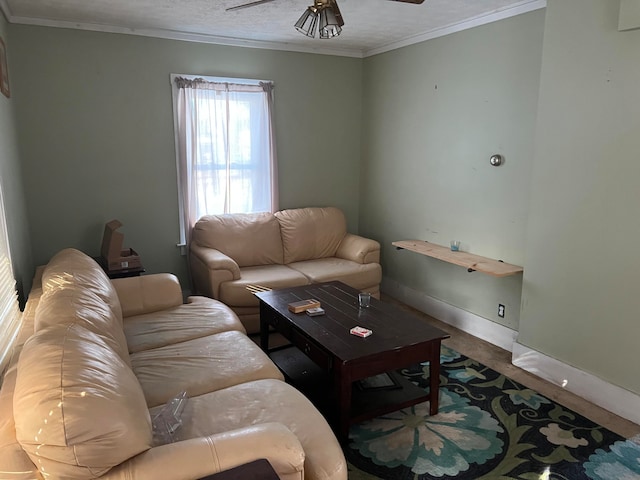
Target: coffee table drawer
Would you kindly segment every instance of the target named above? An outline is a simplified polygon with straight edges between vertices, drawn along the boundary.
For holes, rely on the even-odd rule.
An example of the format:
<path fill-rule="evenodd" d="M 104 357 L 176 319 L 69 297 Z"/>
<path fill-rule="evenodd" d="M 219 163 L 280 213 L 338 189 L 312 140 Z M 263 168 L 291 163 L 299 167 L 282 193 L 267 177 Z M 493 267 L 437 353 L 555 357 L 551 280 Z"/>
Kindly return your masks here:
<path fill-rule="evenodd" d="M 269 315 L 267 318 L 267 323 L 275 330 L 280 333 L 286 338 L 290 340 L 291 338 L 291 334 L 292 328 L 289 321 L 285 318 L 283 318 L 277 315 Z"/>
<path fill-rule="evenodd" d="M 291 343 L 299 349 L 320 367 L 325 370 L 329 370 L 331 367 L 331 358 L 329 355 L 310 339 L 299 332 L 294 330 L 292 332 Z"/>

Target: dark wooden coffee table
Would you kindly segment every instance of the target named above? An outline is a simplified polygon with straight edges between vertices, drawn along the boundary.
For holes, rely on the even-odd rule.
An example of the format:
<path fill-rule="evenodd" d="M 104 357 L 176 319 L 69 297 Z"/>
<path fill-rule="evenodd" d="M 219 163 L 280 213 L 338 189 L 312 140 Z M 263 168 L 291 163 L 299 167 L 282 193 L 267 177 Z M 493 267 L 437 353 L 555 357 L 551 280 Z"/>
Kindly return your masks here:
<path fill-rule="evenodd" d="M 261 348 L 268 353 L 274 353 L 269 347 L 269 331 L 271 326 L 290 341 L 328 375 L 332 386 L 331 402 L 337 419 L 337 434 L 342 441 L 347 439 L 350 425 L 393 411 L 430 400 L 430 415 L 437 415 L 439 396 L 440 352 L 441 341 L 449 337 L 447 333 L 425 323 L 422 319 L 391 304 L 372 299 L 370 308 L 358 308 L 358 291 L 338 281 L 256 293 L 260 301 Z M 363 390 L 353 385 L 357 381 L 429 360 L 430 388 L 428 393 L 398 375 L 392 376 L 397 388 Z M 304 313 L 294 314 L 287 309 L 288 303 L 311 298 L 320 300 L 325 315 L 312 317 Z M 373 335 L 363 338 L 348 333 L 353 326 L 360 326 L 373 330 Z"/>

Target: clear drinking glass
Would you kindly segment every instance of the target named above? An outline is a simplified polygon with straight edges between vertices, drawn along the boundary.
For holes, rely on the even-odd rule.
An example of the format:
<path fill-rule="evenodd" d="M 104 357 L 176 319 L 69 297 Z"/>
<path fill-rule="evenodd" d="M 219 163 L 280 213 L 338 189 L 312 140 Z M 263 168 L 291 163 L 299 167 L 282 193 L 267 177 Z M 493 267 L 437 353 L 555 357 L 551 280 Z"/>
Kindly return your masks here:
<path fill-rule="evenodd" d="M 366 292 L 360 292 L 358 296 L 359 307 L 363 308 L 367 308 L 370 306 L 371 294 Z"/>

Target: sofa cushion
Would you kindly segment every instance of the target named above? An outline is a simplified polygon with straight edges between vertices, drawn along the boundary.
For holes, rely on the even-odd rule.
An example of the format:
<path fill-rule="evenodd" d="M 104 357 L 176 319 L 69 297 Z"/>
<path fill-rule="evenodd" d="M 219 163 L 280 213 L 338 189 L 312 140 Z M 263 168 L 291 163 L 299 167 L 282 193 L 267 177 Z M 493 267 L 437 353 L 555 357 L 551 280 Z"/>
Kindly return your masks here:
<path fill-rule="evenodd" d="M 86 479 L 100 476 L 116 465 L 150 448 L 151 442 L 151 421 L 141 387 L 130 368 L 115 354 L 99 336 L 77 324 L 51 326 L 34 334 L 25 344 L 20 355 L 13 403 L 17 439 L 31 459 L 48 478 Z"/>
<path fill-rule="evenodd" d="M 79 288 L 89 290 L 99 296 L 111 309 L 119 320 L 122 321 L 122 312 L 118 296 L 110 280 L 100 266 L 90 257 L 78 250 L 69 248 L 60 251 L 51 259 L 44 270 L 42 278 L 42 286 L 43 294 L 50 293 L 51 290 L 60 290 L 72 288 Z"/>
<path fill-rule="evenodd" d="M 264 379 L 245 383 L 190 399 L 185 408 L 183 415 L 185 422 L 177 434 L 179 440 L 199 437 L 232 430 L 247 426 L 276 422 L 284 424 L 297 436 L 305 452 L 304 475 L 307 480 L 324 480 L 332 478 L 347 478 L 346 463 L 341 449 L 332 431 L 324 418 L 305 396 L 293 387 L 281 381 Z M 152 409 L 152 415 L 160 409 Z"/>
<path fill-rule="evenodd" d="M 236 331 L 229 331 L 172 345 L 131 354 L 133 369 L 142 387 L 149 407 L 163 404 L 181 391 L 186 391 L 189 398 L 251 380 L 267 378 L 283 380 L 283 376 L 275 365 L 257 345 L 244 334 Z"/>
<path fill-rule="evenodd" d="M 282 265 L 268 265 L 264 266 L 246 267 L 241 270 L 241 278 L 237 280 L 225 282 L 220 285 L 219 296 L 222 302 L 233 307 L 242 306 L 253 306 L 257 307 L 259 304 L 258 298 L 246 288 L 250 285 L 257 285 L 273 289 L 284 288 L 305 285 L 309 283 L 308 279 L 301 273 L 286 266 Z"/>
<path fill-rule="evenodd" d="M 274 213 L 279 222 L 284 252 L 284 263 L 288 264 L 294 262 L 334 256 L 342 240 L 346 234 L 346 220 L 342 211 L 334 207 L 323 208 L 314 207 L 284 210 Z"/>
<path fill-rule="evenodd" d="M 183 304 L 183 294 L 179 280 L 175 275 L 167 273 L 157 273 L 154 274 L 113 279 L 112 283 L 117 293 L 121 305 L 123 318 L 169 309 Z"/>
<path fill-rule="evenodd" d="M 76 323 L 86 328 L 99 336 L 106 342 L 108 346 L 118 354 L 122 360 L 129 364 L 129 358 L 127 341 L 122 328 L 122 323 L 108 306 L 95 294 L 89 290 L 84 290 L 79 286 L 60 290 L 50 289 L 41 296 L 35 316 L 34 331 L 39 331 L 52 325 Z"/>
<path fill-rule="evenodd" d="M 245 333 L 245 328 L 234 312 L 224 304 L 215 300 L 204 297 L 193 296 L 188 298 L 187 303 L 161 311 L 128 317 L 124 321 L 124 331 L 130 352 L 136 352 L 147 350 L 227 331 L 236 330 Z"/>
<path fill-rule="evenodd" d="M 0 478 L 14 480 L 41 479 L 36 467 L 16 439 L 14 415 L 13 412 L 13 396 L 17 373 L 17 364 L 12 364 L 5 372 L 2 378 L 2 384 L 0 390 L 0 439 Z"/>
<path fill-rule="evenodd" d="M 334 257 L 291 263 L 289 267 L 298 271 L 303 274 L 309 279 L 310 283 L 320 283 L 334 280 L 338 280 L 356 289 L 364 289 L 379 285 L 382 275 L 381 266 L 377 263 L 373 263 L 363 264 Z"/>
<path fill-rule="evenodd" d="M 243 324 L 246 330 L 248 335 L 260 334 L 260 325 L 259 306 L 239 307 L 231 307 L 238 317 Z"/>
<path fill-rule="evenodd" d="M 194 242 L 203 247 L 217 249 L 234 260 L 240 267 L 260 265 L 283 264 L 283 250 L 279 223 L 271 213 L 255 213 L 250 214 L 213 215 L 206 216 L 197 221 L 192 234 Z"/>

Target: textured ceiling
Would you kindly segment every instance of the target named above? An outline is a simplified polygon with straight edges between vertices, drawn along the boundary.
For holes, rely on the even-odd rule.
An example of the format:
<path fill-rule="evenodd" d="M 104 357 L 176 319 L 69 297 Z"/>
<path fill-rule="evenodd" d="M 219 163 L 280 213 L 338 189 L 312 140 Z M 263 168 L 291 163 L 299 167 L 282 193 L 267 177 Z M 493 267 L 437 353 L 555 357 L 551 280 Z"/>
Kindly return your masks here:
<path fill-rule="evenodd" d="M 353 56 L 366 56 L 532 10 L 545 7 L 547 0 L 427 0 L 421 5 L 417 5 L 386 0 L 337 0 L 345 22 L 340 37 L 324 40 L 307 38 L 294 29 L 293 25 L 312 0 L 275 0 L 269 3 L 227 12 L 227 8 L 246 3 L 250 0 L 0 0 L 0 6 L 10 22 L 117 32 L 217 43 Z"/>

